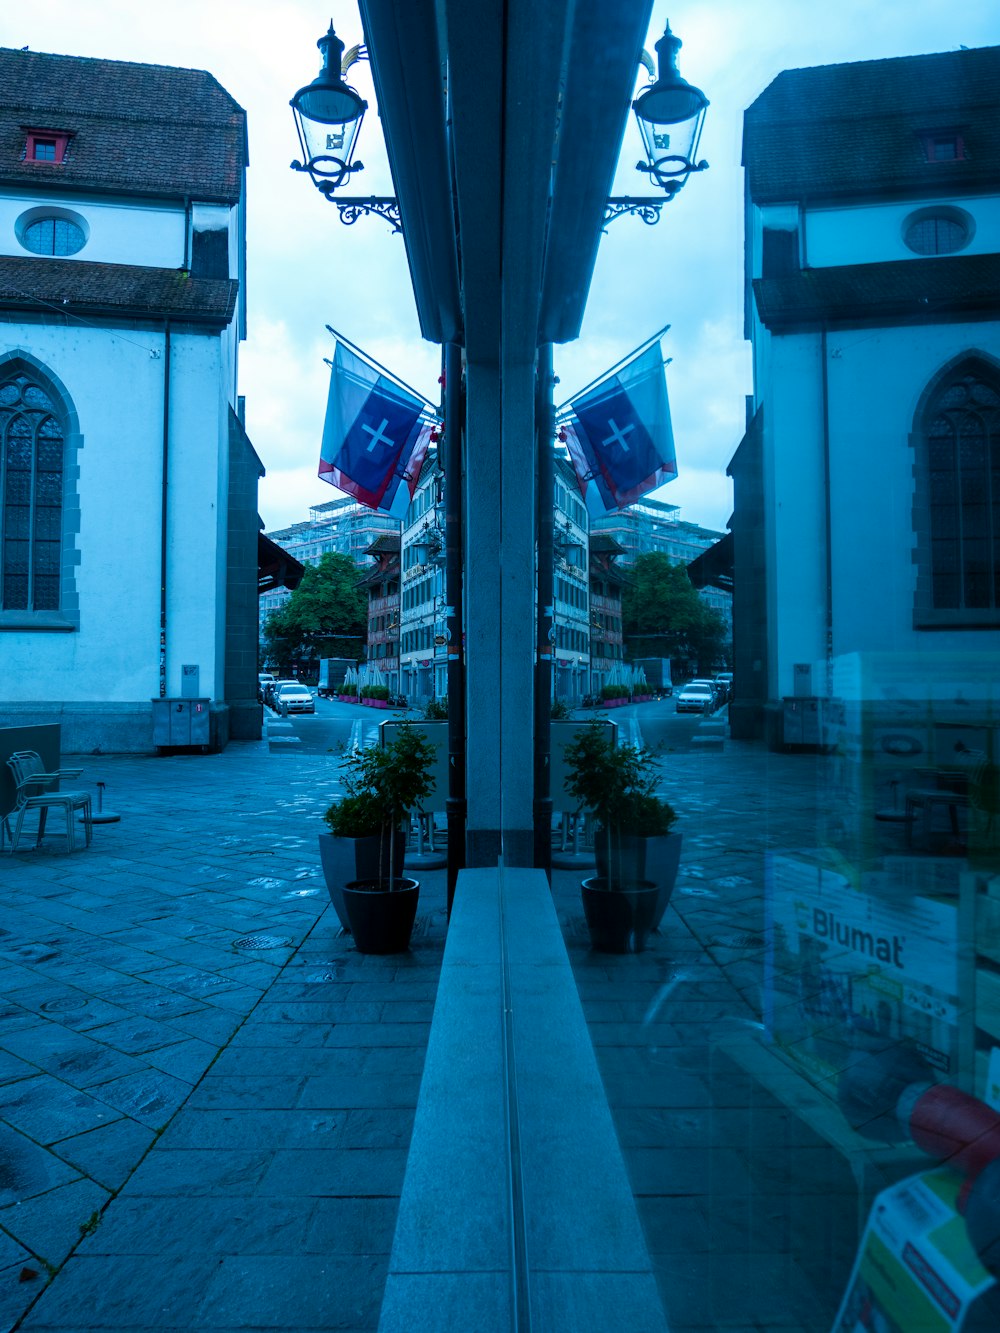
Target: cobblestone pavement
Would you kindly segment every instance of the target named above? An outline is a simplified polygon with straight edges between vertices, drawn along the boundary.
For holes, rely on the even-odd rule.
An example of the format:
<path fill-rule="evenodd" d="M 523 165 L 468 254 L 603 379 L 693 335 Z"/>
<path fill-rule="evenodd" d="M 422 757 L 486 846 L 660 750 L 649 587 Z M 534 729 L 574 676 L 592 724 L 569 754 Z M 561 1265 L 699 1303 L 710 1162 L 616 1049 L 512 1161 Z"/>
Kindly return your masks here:
<path fill-rule="evenodd" d="M 765 857 L 768 850 L 815 850 L 827 760 L 820 755 L 771 755 L 756 745 L 727 741 L 723 752 L 669 756 L 662 790 L 676 807 L 684 842 L 678 886 L 660 932 L 641 955 L 618 957 L 591 952 L 579 900 L 579 873 L 559 871 L 555 879 L 556 902 L 673 1333 L 715 1330 L 803 1333 L 830 1329 L 850 1268 L 858 1235 L 858 1191 L 847 1162 L 782 1101 L 774 1098 L 725 1052 L 749 1044 L 760 1029 L 765 961 Z"/>
<path fill-rule="evenodd" d="M 85 783 L 107 781 L 107 804 L 122 812 L 122 823 L 96 827 L 91 849 L 63 853 L 56 818 L 41 850 L 0 859 L 0 1329 L 166 1333 L 175 1329 L 364 1329 L 376 1325 L 444 941 L 444 873 L 421 871 L 421 909 L 412 951 L 400 958 L 362 958 L 339 933 L 319 871 L 316 835 L 337 775 L 330 758 L 243 744 L 214 756 L 82 759 Z M 857 1235 L 857 1190 L 841 1158 L 724 1054 L 728 1037 L 759 1027 L 763 970 L 763 872 L 767 848 L 813 847 L 824 761 L 727 742 L 724 750 L 671 756 L 665 784 L 685 837 L 681 877 L 661 934 L 641 956 L 618 958 L 590 953 L 579 903 L 579 872 L 557 871 L 553 888 L 672 1326 L 676 1331 L 828 1329 Z M 250 951 L 235 946 L 246 936 L 272 936 Z"/>
<path fill-rule="evenodd" d="M 362 958 L 339 933 L 318 865 L 317 832 L 337 774 L 329 757 L 268 755 L 266 744 L 233 744 L 220 756 L 82 759 L 84 785 L 107 781 L 106 804 L 122 813 L 121 823 L 95 827 L 92 848 L 66 855 L 54 816 L 41 849 L 0 859 L 0 1329 L 122 1330 L 371 1328 L 376 1325 L 444 941 L 444 872 L 421 872 L 421 905 L 412 951 L 401 958 Z"/>

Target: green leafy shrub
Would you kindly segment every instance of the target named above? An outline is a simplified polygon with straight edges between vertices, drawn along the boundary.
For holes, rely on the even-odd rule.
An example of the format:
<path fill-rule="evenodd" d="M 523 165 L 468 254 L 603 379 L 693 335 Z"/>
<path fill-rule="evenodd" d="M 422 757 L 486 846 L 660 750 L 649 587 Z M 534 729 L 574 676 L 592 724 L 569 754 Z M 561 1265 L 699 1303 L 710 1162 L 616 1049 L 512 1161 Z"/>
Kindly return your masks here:
<path fill-rule="evenodd" d="M 361 687 L 360 694 L 360 698 L 371 698 L 388 702 L 390 695 L 389 687 L 378 685 L 366 685 Z"/>
<path fill-rule="evenodd" d="M 609 888 L 621 888 L 622 838 L 630 836 L 658 836 L 668 833 L 676 819 L 676 813 L 670 804 L 654 793 L 660 763 L 649 750 L 626 745 L 616 745 L 612 731 L 607 725 L 595 720 L 580 730 L 564 751 L 569 774 L 566 786 L 571 795 L 594 814 L 602 826 L 608 852 Z"/>
<path fill-rule="evenodd" d="M 324 819 L 330 832 L 336 836 L 358 838 L 362 837 L 377 836 L 381 831 L 383 822 L 380 809 L 369 794 L 346 795 L 340 802 L 331 805 L 324 814 Z"/>
<path fill-rule="evenodd" d="M 325 812 L 324 818 L 331 832 L 339 836 L 382 836 L 390 869 L 388 877 L 389 887 L 393 888 L 392 871 L 394 845 L 402 824 L 408 813 L 430 794 L 435 785 L 429 771 L 435 757 L 435 747 L 409 723 L 402 723 L 393 741 L 386 745 L 365 747 L 352 753 L 342 764 L 347 795 Z"/>

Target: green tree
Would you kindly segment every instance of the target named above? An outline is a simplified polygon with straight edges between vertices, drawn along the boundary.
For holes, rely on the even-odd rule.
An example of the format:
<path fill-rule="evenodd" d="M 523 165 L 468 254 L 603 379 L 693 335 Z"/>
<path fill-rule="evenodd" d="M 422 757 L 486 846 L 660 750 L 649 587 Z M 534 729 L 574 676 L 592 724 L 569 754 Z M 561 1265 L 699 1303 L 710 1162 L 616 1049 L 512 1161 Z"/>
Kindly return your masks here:
<path fill-rule="evenodd" d="M 361 660 L 367 631 L 367 597 L 357 585 L 360 571 L 350 556 L 328 551 L 315 565 L 306 565 L 302 581 L 282 607 L 269 616 L 264 627 L 268 661 L 276 665 L 280 673 L 287 671 L 293 661 L 305 658 L 346 657 Z"/>
<path fill-rule="evenodd" d="M 696 663 L 698 672 L 711 672 L 726 654 L 727 629 L 724 619 L 703 601 L 689 579 L 685 565 L 673 563 L 664 552 L 647 552 L 638 556 L 623 591 L 623 634 L 627 656 L 631 659 L 648 656 L 690 660 Z"/>

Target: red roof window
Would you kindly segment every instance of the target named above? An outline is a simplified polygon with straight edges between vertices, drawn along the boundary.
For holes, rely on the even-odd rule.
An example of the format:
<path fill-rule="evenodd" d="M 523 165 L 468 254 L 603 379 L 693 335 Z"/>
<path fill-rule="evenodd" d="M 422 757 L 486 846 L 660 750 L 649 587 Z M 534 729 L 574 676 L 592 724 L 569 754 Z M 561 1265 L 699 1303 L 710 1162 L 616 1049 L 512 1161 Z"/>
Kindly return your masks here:
<path fill-rule="evenodd" d="M 967 160 L 963 135 L 956 130 L 920 131 L 920 137 L 927 162 L 940 163 Z"/>
<path fill-rule="evenodd" d="M 69 142 L 73 135 L 69 131 L 27 128 L 23 160 L 30 162 L 41 162 L 57 165 L 62 164 L 66 159 Z"/>

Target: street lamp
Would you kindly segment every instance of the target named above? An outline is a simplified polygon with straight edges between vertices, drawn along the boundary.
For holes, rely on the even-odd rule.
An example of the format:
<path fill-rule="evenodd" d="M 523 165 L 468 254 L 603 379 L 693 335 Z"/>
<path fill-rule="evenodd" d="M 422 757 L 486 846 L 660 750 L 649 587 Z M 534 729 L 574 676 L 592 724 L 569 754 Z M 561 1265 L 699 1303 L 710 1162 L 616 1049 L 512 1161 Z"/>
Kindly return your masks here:
<path fill-rule="evenodd" d="M 636 168 L 664 191 L 666 198 L 611 197 L 605 211 L 605 224 L 627 213 L 634 213 L 650 226 L 658 222 L 663 204 L 670 201 L 683 186 L 691 173 L 708 169 L 707 161 L 695 161 L 706 110 L 710 102 L 702 91 L 685 80 L 677 70 L 677 54 L 683 42 L 671 32 L 668 22 L 664 34 L 656 44 L 658 77 L 644 89 L 632 104 L 647 159 L 637 163 Z M 644 51 L 643 60 L 652 75 L 652 63 Z"/>
<path fill-rule="evenodd" d="M 416 537 L 412 539 L 409 545 L 413 552 L 413 560 L 417 565 L 442 564 L 444 557 L 445 542 L 439 527 L 427 520 L 419 531 Z"/>
<path fill-rule="evenodd" d="M 291 163 L 292 169 L 308 172 L 317 188 L 327 196 L 346 182 L 352 173 L 363 169 L 363 164 L 351 162 L 355 142 L 367 105 L 357 92 L 344 82 L 341 66 L 344 44 L 336 35 L 331 21 L 328 32 L 316 42 L 323 56 L 321 71 L 311 83 L 298 90 L 290 102 L 304 160 Z"/>
<path fill-rule="evenodd" d="M 705 161 L 695 162 L 708 101 L 704 94 L 681 76 L 677 68 L 677 55 L 682 43 L 670 30 L 668 22 L 663 36 L 656 44 L 659 74 L 655 82 L 645 89 L 632 104 L 648 160 L 637 163 L 636 169 L 645 173 L 672 198 L 684 184 L 691 172 L 705 170 L 709 164 Z"/>
<path fill-rule="evenodd" d="M 307 172 L 320 192 L 337 206 L 341 221 L 350 226 L 364 213 L 372 213 L 388 221 L 396 233 L 401 231 L 398 201 L 393 197 L 334 198 L 334 193 L 348 181 L 352 174 L 363 169 L 362 162 L 352 162 L 354 147 L 367 105 L 360 95 L 344 81 L 342 59 L 344 44 L 336 35 L 331 22 L 328 32 L 316 42 L 323 55 L 323 63 L 319 74 L 312 82 L 297 91 L 290 103 L 304 161 L 291 162 L 291 169 Z M 355 47 L 348 56 L 348 66 L 364 54 L 363 48 Z"/>

